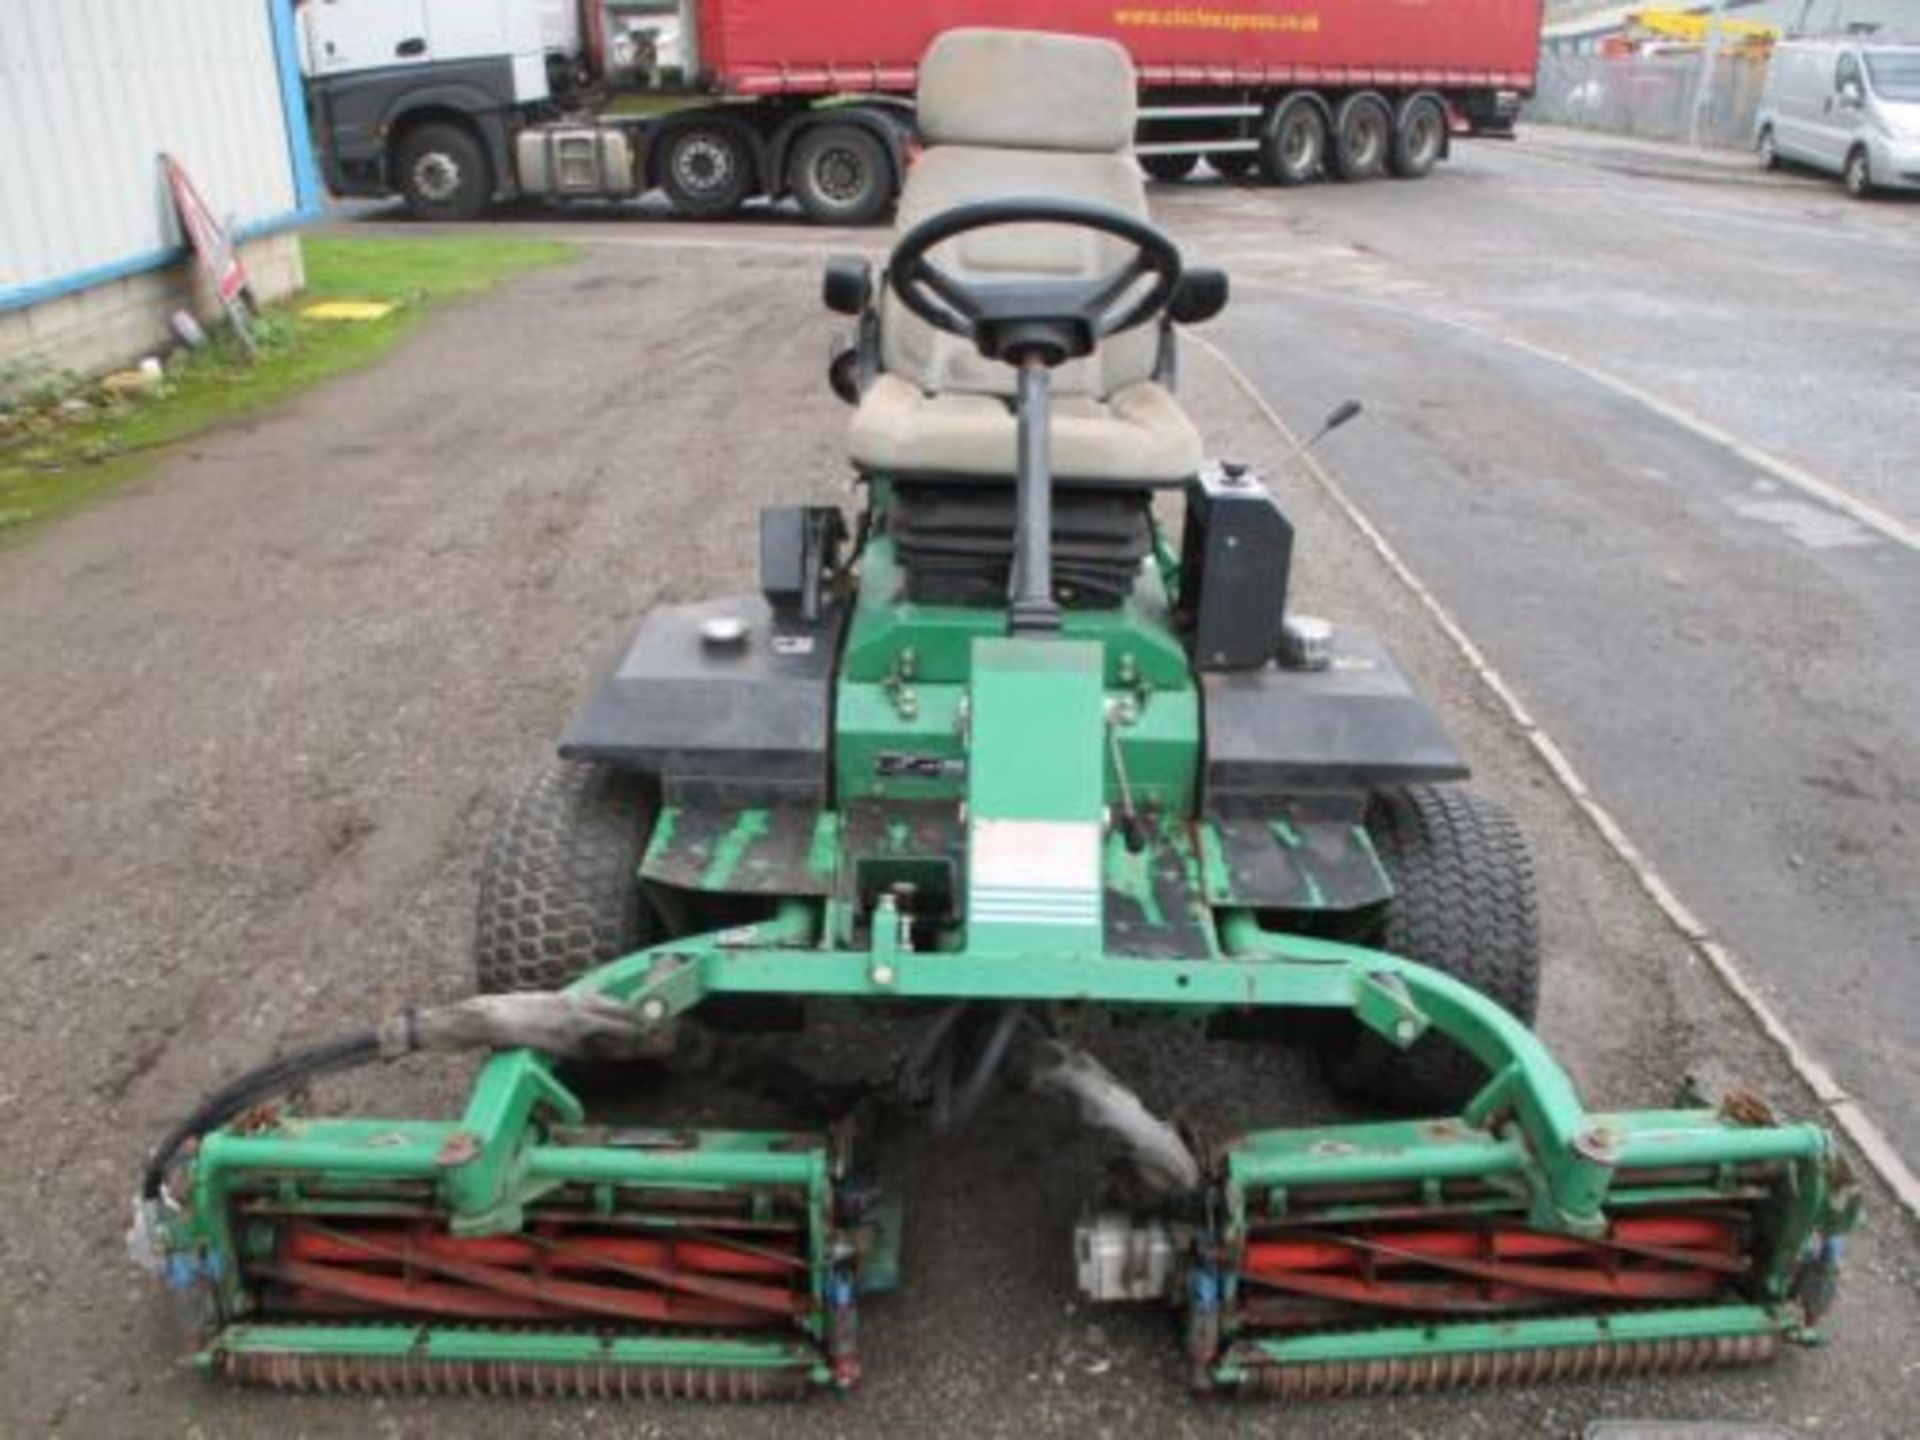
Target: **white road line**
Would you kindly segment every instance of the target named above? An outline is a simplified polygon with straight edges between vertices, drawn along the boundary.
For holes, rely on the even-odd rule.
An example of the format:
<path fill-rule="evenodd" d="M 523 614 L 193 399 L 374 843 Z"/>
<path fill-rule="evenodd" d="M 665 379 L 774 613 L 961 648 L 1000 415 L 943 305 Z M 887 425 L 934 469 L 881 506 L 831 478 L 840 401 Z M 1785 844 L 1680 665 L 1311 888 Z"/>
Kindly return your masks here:
<path fill-rule="evenodd" d="M 1886 1135 L 1818 1057 L 1798 1041 L 1749 979 L 1734 952 L 1722 942 L 1681 901 L 1608 810 L 1597 799 L 1559 745 L 1544 730 L 1458 622 L 1341 486 L 1312 456 L 1295 450 L 1299 439 L 1247 375 L 1217 345 L 1188 331 L 1184 336 L 1214 358 L 1298 458 L 1297 462 L 1420 604 L 1495 698 L 1564 790 L 1663 915 L 1779 1049 L 1789 1065 L 1910 1214 L 1920 1219 L 1920 1184 Z"/>
<path fill-rule="evenodd" d="M 1910 550 L 1920 551 L 1920 529 L 1798 465 L 1753 446 L 1703 418 L 1639 386 L 1547 346 L 1439 314 L 1413 310 L 1363 295 L 1293 286 L 1282 282 L 1256 279 L 1242 283 L 1240 288 L 1256 289 L 1368 307 L 1399 318 L 1435 325 L 1481 341 L 1504 346 L 1568 371 L 1649 410 L 1783 483 L 1846 515 L 1877 534 Z"/>

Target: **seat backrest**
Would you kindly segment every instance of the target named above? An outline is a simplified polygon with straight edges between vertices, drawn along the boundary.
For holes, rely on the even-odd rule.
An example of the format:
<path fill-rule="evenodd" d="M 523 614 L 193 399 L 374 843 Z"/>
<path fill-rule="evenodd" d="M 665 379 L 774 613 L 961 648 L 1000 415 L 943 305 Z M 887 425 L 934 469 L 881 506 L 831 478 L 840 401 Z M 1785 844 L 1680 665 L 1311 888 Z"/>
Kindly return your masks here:
<path fill-rule="evenodd" d="M 1148 216 L 1143 180 L 1130 150 L 1135 122 L 1135 79 L 1128 53 L 1114 42 L 1033 32 L 964 29 L 945 32 L 929 47 L 919 71 L 918 120 L 926 147 L 907 174 L 898 210 L 899 233 L 928 217 L 964 203 L 992 198 L 1035 197 L 1086 200 L 1142 217 Z M 1032 224 L 975 232 L 938 246 L 929 257 L 956 276 L 1067 275 L 1090 279 L 1125 264 L 1133 250 L 1123 241 L 1071 226 Z M 1017 378 L 1013 367 L 981 357 L 970 343 L 932 327 L 907 310 L 889 288 L 881 303 L 881 367 L 933 393 L 1013 394 Z M 1053 376 L 1054 393 L 1102 397 L 1153 374 L 1158 345 L 1155 327 L 1143 326 L 1103 342 L 1093 355 L 1063 366 Z"/>

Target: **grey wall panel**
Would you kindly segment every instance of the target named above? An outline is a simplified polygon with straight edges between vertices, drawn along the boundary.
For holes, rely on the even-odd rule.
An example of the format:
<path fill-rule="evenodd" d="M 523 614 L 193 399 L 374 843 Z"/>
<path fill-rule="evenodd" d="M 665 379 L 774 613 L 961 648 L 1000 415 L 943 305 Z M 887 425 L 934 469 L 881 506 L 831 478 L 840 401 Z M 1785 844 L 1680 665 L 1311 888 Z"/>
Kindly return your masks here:
<path fill-rule="evenodd" d="M 273 0 L 0 0 L 0 292 L 138 260 L 177 245 L 180 237 L 157 167 L 161 151 L 178 155 L 216 215 L 246 224 L 278 218 L 298 208 L 273 27 Z"/>

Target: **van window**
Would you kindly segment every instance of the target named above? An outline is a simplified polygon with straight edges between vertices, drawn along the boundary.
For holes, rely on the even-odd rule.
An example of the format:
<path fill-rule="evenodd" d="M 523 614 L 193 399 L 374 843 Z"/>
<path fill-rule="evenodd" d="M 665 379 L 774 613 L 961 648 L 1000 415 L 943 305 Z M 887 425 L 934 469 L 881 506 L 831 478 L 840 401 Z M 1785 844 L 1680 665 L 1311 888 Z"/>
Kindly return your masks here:
<path fill-rule="evenodd" d="M 1920 102 L 1920 51 L 1883 51 L 1867 53 L 1866 62 L 1874 93 L 1884 99 L 1895 101 Z"/>

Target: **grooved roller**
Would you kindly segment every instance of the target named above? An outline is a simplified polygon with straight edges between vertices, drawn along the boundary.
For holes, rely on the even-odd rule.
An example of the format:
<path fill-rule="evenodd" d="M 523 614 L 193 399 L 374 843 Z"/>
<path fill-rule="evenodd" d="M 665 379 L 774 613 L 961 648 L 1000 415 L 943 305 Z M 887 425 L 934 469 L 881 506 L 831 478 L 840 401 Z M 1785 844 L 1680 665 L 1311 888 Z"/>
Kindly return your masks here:
<path fill-rule="evenodd" d="M 1244 1393 L 1279 1399 L 1302 1400 L 1406 1393 L 1496 1385 L 1514 1385 L 1672 1373 L 1767 1363 L 1776 1357 L 1782 1341 L 1775 1333 L 1737 1336 L 1638 1340 L 1439 1355 L 1249 1366 L 1241 1388 Z"/>
<path fill-rule="evenodd" d="M 223 1378 L 243 1384 L 308 1394 L 391 1395 L 433 1395 L 618 1400 L 692 1400 L 735 1402 L 790 1400 L 805 1397 L 811 1385 L 805 1368 L 639 1365 L 441 1359 L 422 1356 L 353 1356 L 297 1353 L 225 1353 L 214 1358 L 214 1369 Z"/>

